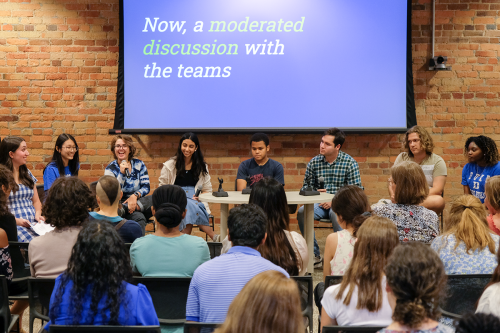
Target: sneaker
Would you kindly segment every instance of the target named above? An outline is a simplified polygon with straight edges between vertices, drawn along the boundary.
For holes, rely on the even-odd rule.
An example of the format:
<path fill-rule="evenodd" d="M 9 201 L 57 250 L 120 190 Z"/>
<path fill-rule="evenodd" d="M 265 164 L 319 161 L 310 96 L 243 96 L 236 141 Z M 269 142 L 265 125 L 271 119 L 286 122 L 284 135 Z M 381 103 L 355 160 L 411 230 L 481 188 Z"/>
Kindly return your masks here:
<path fill-rule="evenodd" d="M 314 257 L 314 267 L 317 268 L 322 266 L 323 262 L 323 259 L 320 254 L 319 256 Z"/>
<path fill-rule="evenodd" d="M 215 234 L 212 240 L 214 241 L 212 242 L 219 242 L 220 236 L 219 234 Z"/>

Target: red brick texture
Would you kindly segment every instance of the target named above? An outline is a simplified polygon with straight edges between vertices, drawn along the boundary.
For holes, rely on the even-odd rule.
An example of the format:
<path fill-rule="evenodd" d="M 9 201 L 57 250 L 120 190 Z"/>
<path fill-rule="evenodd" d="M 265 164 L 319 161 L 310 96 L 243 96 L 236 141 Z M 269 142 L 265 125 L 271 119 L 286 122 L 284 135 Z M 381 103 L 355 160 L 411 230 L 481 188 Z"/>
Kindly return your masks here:
<path fill-rule="evenodd" d="M 63 132 L 74 134 L 81 149 L 81 175 L 85 181 L 97 180 L 111 158 L 109 129 L 113 125 L 116 89 L 119 23 L 118 0 L 0 0 L 0 136 L 19 135 L 25 138 L 30 150 L 29 167 L 40 180 L 43 167 L 50 158 L 57 135 Z M 444 158 L 448 167 L 448 177 L 445 192 L 447 202 L 462 193 L 461 173 L 465 160 L 461 149 L 468 135 L 486 134 L 500 141 L 500 103 L 498 99 L 500 88 L 500 68 L 498 61 L 500 46 L 500 0 L 436 0 L 436 55 L 447 55 L 453 71 L 439 72 L 426 71 L 431 53 L 431 0 L 413 0 L 412 42 L 414 83 L 418 123 L 432 132 L 436 146 L 435 152 Z M 349 135 L 344 150 L 359 162 L 363 184 L 372 202 L 387 196 L 386 183 L 390 166 L 401 149 L 402 135 Z M 218 175 L 224 177 L 226 190 L 232 189 L 239 163 L 250 156 L 249 135 L 200 135 L 201 144 L 216 187 Z M 301 185 L 306 164 L 319 150 L 320 135 L 272 135 L 270 156 L 285 165 L 286 190 L 297 190 Z M 136 135 L 139 158 L 147 163 L 154 189 L 157 183 L 162 163 L 175 153 L 180 135 Z M 326 127 L 336 126 L 334 118 L 324 114 Z M 214 215 L 218 217 L 218 207 L 214 206 Z"/>

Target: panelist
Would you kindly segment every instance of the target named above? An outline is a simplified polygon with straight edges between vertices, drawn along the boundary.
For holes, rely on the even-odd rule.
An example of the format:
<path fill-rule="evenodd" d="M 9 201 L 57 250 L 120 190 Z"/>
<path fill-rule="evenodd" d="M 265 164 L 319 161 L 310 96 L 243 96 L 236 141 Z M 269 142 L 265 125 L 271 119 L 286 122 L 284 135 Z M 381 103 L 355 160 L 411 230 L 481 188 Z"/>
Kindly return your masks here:
<path fill-rule="evenodd" d="M 285 185 L 284 178 L 284 170 L 282 164 L 269 158 L 267 155 L 270 149 L 268 136 L 263 133 L 257 133 L 252 136 L 250 141 L 252 156 L 252 158 L 241 163 L 238 169 L 237 176 L 237 191 L 241 191 L 247 187 L 247 178 L 250 178 L 250 186 L 256 183 L 264 177 L 268 177 L 276 179 L 280 184 Z"/>
<path fill-rule="evenodd" d="M 421 205 L 428 209 L 432 210 L 439 214 L 442 212 L 445 206 L 445 202 L 442 196 L 447 176 L 447 170 L 445 161 L 439 156 L 433 153 L 434 144 L 432 138 L 428 132 L 421 126 L 415 125 L 406 132 L 405 139 L 405 148 L 408 150 L 399 154 L 395 161 L 395 165 L 404 161 L 411 161 L 420 165 L 425 175 L 429 187 L 429 195 Z M 394 192 L 390 186 L 392 179 L 389 177 L 389 192 L 391 196 L 391 200 L 394 200 Z"/>
<path fill-rule="evenodd" d="M 342 146 L 345 141 L 345 133 L 337 128 L 330 128 L 324 132 L 320 145 L 320 154 L 316 156 L 308 163 L 305 174 L 304 181 L 304 186 L 308 186 L 308 181 L 313 187 L 319 191 L 334 194 L 342 187 L 348 185 L 356 185 L 363 189 L 361 181 L 358 163 L 349 155 L 341 151 Z M 317 220 L 329 218 L 332 223 L 333 228 L 335 232 L 343 229 L 338 225 L 336 215 L 331 209 L 331 201 L 319 204 L 314 204 L 314 219 Z M 298 211 L 297 218 L 300 230 L 304 234 L 304 205 Z M 320 249 L 314 236 L 314 245 L 315 265 L 321 263 Z M 324 184 L 322 189 L 320 189 L 320 177 L 323 177 Z"/>

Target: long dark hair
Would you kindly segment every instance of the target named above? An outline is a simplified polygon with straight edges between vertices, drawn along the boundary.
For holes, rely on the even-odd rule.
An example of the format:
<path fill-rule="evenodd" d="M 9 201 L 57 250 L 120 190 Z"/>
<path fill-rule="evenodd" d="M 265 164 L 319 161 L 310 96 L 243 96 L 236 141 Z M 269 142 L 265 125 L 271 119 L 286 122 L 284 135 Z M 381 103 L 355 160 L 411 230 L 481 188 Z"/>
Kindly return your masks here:
<path fill-rule="evenodd" d="M 185 173 L 185 163 L 184 156 L 181 149 L 183 141 L 188 139 L 194 142 L 196 149 L 191 158 L 192 162 L 191 170 L 192 170 L 194 177 L 198 178 L 202 175 L 207 175 L 208 173 L 206 165 L 201 149 L 198 138 L 196 134 L 191 132 L 187 132 L 180 138 L 178 149 L 175 156 L 176 160 L 176 176 L 178 176 Z"/>
<path fill-rule="evenodd" d="M 249 199 L 249 204 L 254 204 L 262 208 L 267 216 L 267 238 L 264 244 L 258 248 L 263 257 L 286 270 L 291 275 L 298 275 L 299 271 L 299 266 L 302 267 L 302 262 L 301 258 L 297 256 L 284 231 L 289 229 L 289 211 L 285 192 L 283 186 L 275 179 L 266 177 L 254 184 Z"/>
<path fill-rule="evenodd" d="M 74 137 L 69 134 L 63 133 L 58 136 L 56 141 L 52 158 L 50 162 L 44 168 L 43 172 L 44 174 L 46 169 L 49 164 L 53 163 L 57 166 L 60 176 L 62 177 L 65 175 L 64 170 L 64 164 L 61 155 L 62 146 L 67 140 L 72 140 L 74 144 L 77 149 L 74 156 L 72 160 L 69 160 L 68 165 L 72 176 L 77 176 L 79 169 L 79 155 L 78 146 L 76 141 Z"/>
<path fill-rule="evenodd" d="M 0 217 L 10 213 L 8 207 L 8 198 L 9 194 L 6 194 L 2 189 L 2 185 L 7 191 L 11 190 L 14 194 L 18 189 L 18 185 L 15 182 L 12 172 L 4 165 L 0 164 Z"/>
<path fill-rule="evenodd" d="M 73 322 L 67 324 L 93 324 L 98 311 L 98 305 L 102 298 L 106 296 L 106 302 L 100 314 L 104 320 L 106 311 L 110 312 L 109 321 L 102 324 L 119 325 L 118 321 L 120 309 L 120 304 L 124 303 L 126 311 L 128 312 L 127 306 L 130 301 L 125 282 L 131 281 L 132 275 L 129 255 L 125 244 L 109 222 L 95 220 L 85 224 L 79 234 L 68 263 L 67 270 L 61 275 L 61 283 L 55 295 L 55 301 L 50 306 L 49 317 L 53 323 L 59 314 L 63 294 L 68 283 L 72 280 L 73 284 L 71 291 L 70 305 L 69 309 Z M 91 295 L 90 309 L 86 318 L 82 318 L 84 299 Z"/>
<path fill-rule="evenodd" d="M 184 190 L 180 186 L 174 185 L 162 185 L 153 192 L 152 201 L 155 212 L 155 218 L 157 222 L 168 228 L 178 227 L 182 220 L 182 216 L 186 208 L 187 200 Z"/>
<path fill-rule="evenodd" d="M 14 152 L 20 147 L 21 143 L 25 141 L 23 138 L 15 136 L 6 136 L 0 144 L 0 163 L 6 166 L 13 172 L 14 167 L 11 159 L 8 152 Z M 19 166 L 19 182 L 33 190 L 35 184 L 33 180 L 29 175 L 28 169 L 25 163 L 24 165 Z"/>
<path fill-rule="evenodd" d="M 331 209 L 338 215 L 340 215 L 347 226 L 351 225 L 353 228 L 353 236 L 356 237 L 357 231 L 362 224 L 371 214 L 362 214 L 366 212 L 371 212 L 369 201 L 363 190 L 359 187 L 355 185 L 348 185 L 339 189 L 332 200 Z"/>

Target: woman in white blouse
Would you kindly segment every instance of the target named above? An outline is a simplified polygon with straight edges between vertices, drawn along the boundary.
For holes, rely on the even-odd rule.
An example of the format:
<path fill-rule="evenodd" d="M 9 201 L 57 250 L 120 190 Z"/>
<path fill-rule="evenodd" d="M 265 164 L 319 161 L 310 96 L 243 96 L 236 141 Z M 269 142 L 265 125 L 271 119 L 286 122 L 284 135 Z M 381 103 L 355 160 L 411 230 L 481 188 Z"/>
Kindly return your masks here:
<path fill-rule="evenodd" d="M 495 269 L 493 273 L 492 278 L 490 282 L 486 287 L 479 301 L 476 313 L 481 313 L 492 314 L 500 318 L 500 249 L 497 253 L 497 261 L 499 264 Z"/>

